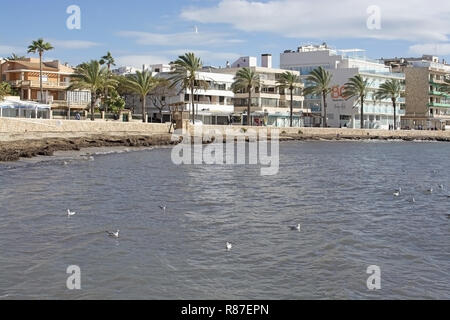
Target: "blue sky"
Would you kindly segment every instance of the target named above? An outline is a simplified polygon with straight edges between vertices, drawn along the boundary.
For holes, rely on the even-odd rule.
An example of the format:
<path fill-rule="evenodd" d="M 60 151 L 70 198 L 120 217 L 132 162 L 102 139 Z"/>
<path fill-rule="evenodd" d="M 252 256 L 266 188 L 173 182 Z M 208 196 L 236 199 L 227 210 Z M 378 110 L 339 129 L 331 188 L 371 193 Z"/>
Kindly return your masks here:
<path fill-rule="evenodd" d="M 25 55 L 27 46 L 32 40 L 42 37 L 53 44 L 56 49 L 46 54 L 49 59 L 55 58 L 74 65 L 92 59 L 97 59 L 110 50 L 120 65 L 136 65 L 168 62 L 186 51 L 193 51 L 200 55 L 206 65 L 225 65 L 227 59 L 231 62 L 241 55 L 259 56 L 263 53 L 272 53 L 274 57 L 274 66 L 278 66 L 280 53 L 287 49 L 294 49 L 301 44 L 326 42 L 337 49 L 354 48 L 366 49 L 368 57 L 374 58 L 399 56 L 417 56 L 423 54 L 435 54 L 450 61 L 450 1 L 445 1 L 435 6 L 430 6 L 428 1 L 419 0 L 400 1 L 384 0 L 342 0 L 338 2 L 334 0 L 189 0 L 178 1 L 172 0 L 159 1 L 139 0 L 118 1 L 114 0 L 69 0 L 23 0 L 19 3 L 11 1 L 1 4 L 3 14 L 0 20 L 0 56 L 6 56 L 13 52 Z M 67 15 L 66 10 L 69 5 L 78 5 L 81 10 L 81 30 L 69 30 L 66 26 Z M 380 29 L 367 28 L 367 20 L 371 17 L 379 18 L 380 25 Z M 377 5 L 378 11 L 370 10 L 370 5 Z"/>

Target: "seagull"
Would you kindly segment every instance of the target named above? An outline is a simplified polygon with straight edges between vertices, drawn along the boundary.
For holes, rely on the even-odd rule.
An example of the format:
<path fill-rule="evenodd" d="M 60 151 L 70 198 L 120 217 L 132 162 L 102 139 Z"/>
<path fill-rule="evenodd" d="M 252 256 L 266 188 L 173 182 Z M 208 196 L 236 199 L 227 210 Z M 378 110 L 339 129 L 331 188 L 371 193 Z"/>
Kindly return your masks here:
<path fill-rule="evenodd" d="M 71 209 L 67 209 L 67 213 L 68 217 L 74 216 L 76 213 L 77 212 L 73 212 L 69 210 Z"/>
<path fill-rule="evenodd" d="M 400 191 L 396 191 L 393 193 L 394 197 L 399 197 L 400 195 Z"/>
<path fill-rule="evenodd" d="M 426 191 L 430 194 L 432 194 L 434 190 L 432 189 L 434 188 L 430 188 Z"/>
<path fill-rule="evenodd" d="M 439 186 L 440 189 L 444 189 L 444 187 L 441 183 Z"/>
<path fill-rule="evenodd" d="M 416 199 L 413 197 L 411 200 L 412 203 L 416 203 Z"/>
<path fill-rule="evenodd" d="M 106 231 L 107 234 L 111 237 L 119 238 L 119 234 L 120 230 L 118 230 L 115 232 Z"/>
<path fill-rule="evenodd" d="M 167 207 L 165 205 L 160 205 L 159 207 L 165 214 Z"/>
<path fill-rule="evenodd" d="M 292 226 L 288 227 L 292 230 L 290 231 L 299 231 L 300 233 L 301 229 L 301 225 L 299 224 L 296 226 Z"/>
<path fill-rule="evenodd" d="M 227 242 L 226 245 L 227 252 L 228 250 L 229 252 L 232 248 L 233 247 L 231 243 Z"/>

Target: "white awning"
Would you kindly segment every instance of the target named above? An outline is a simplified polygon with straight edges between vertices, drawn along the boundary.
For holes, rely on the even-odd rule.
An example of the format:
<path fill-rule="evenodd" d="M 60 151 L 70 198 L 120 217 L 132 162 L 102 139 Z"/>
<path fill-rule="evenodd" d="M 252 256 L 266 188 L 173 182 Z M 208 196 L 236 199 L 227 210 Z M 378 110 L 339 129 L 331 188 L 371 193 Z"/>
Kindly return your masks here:
<path fill-rule="evenodd" d="M 0 101 L 0 108 L 3 109 L 27 109 L 32 110 L 41 109 L 50 110 L 51 106 L 47 104 L 43 104 L 31 101 L 25 101 L 19 100 L 21 101 L 7 100 L 3 100 L 5 101 Z"/>

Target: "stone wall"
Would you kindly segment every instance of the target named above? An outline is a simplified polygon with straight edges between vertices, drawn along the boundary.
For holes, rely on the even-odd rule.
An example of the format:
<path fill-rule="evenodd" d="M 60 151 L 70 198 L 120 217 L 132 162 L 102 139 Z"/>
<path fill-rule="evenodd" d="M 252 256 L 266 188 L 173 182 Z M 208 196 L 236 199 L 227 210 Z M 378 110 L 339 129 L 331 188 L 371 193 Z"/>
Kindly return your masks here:
<path fill-rule="evenodd" d="M 0 118 L 0 141 L 6 141 L 26 139 L 54 138 L 61 138 L 82 137 L 92 135 L 99 135 L 103 134 L 110 135 L 136 135 L 159 134 L 168 133 L 170 124 L 131 122 L 99 121 L 77 121 L 55 120 L 27 119 L 13 118 Z"/>
<path fill-rule="evenodd" d="M 260 131 L 266 131 L 269 136 L 273 130 L 277 130 L 281 136 L 286 135 L 300 135 L 306 138 L 313 137 L 335 138 L 339 136 L 341 137 L 356 138 L 362 138 L 370 137 L 374 138 L 378 137 L 385 138 L 412 139 L 416 138 L 419 139 L 430 138 L 434 139 L 439 138 L 443 138 L 450 139 L 450 131 L 427 131 L 405 130 L 392 131 L 386 130 L 369 130 L 338 128 L 280 128 L 258 127 L 234 126 L 215 126 L 205 125 L 200 127 L 203 131 L 214 130 L 218 133 L 225 134 L 226 129 L 231 129 L 240 131 L 240 129 Z M 189 124 L 189 132 L 193 135 L 195 127 Z"/>

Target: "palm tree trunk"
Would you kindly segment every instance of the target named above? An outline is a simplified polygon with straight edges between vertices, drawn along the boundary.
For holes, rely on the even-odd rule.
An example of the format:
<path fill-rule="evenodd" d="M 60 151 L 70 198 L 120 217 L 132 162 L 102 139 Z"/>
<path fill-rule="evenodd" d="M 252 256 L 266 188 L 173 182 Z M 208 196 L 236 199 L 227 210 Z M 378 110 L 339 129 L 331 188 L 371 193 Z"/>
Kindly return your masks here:
<path fill-rule="evenodd" d="M 95 104 L 97 99 L 96 94 L 95 92 L 91 92 L 91 105 L 90 110 L 91 116 L 90 114 L 91 121 L 95 121 L 95 113 L 94 115 L 95 109 Z"/>
<path fill-rule="evenodd" d="M 249 97 L 248 101 L 247 118 L 247 126 L 251 126 L 251 109 L 252 97 L 251 88 L 249 88 Z"/>
<path fill-rule="evenodd" d="M 393 103 L 394 111 L 394 131 L 398 130 L 397 129 L 396 114 L 396 99 L 392 99 Z"/>
<path fill-rule="evenodd" d="M 191 99 L 192 115 L 192 124 L 195 124 L 195 110 L 194 91 L 194 87 L 191 87 Z"/>
<path fill-rule="evenodd" d="M 147 122 L 146 111 L 146 96 L 144 95 L 142 95 L 142 111 L 143 123 L 146 123 Z"/>
<path fill-rule="evenodd" d="M 323 96 L 324 110 L 323 127 L 326 128 L 328 127 L 327 118 L 327 109 L 326 94 L 327 96 L 326 92 L 323 92 Z"/>
<path fill-rule="evenodd" d="M 361 124 L 361 129 L 364 129 L 364 98 L 361 98 L 361 116 L 360 114 L 361 120 L 360 118 L 361 122 L 360 120 Z"/>
<path fill-rule="evenodd" d="M 290 127 L 293 127 L 293 89 L 291 89 L 290 92 L 291 97 L 290 108 Z"/>
<path fill-rule="evenodd" d="M 42 52 L 39 52 L 40 62 L 40 101 L 42 104 L 43 100 L 43 90 L 42 73 Z"/>

